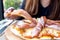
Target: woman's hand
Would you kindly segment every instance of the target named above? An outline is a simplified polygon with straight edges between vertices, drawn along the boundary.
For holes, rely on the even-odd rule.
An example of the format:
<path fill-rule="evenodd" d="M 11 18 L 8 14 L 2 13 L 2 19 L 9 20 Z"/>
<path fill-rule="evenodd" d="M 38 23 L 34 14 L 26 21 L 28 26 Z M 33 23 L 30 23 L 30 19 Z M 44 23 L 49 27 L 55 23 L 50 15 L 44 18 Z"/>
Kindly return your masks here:
<path fill-rule="evenodd" d="M 47 19 L 47 21 L 45 25 L 46 27 L 55 29 L 60 30 L 60 20 L 51 20 Z"/>
<path fill-rule="evenodd" d="M 51 20 L 47 19 L 46 24 L 51 25 L 55 24 L 56 25 L 60 25 L 60 20 Z"/>
<path fill-rule="evenodd" d="M 8 10 L 4 13 L 4 17 L 7 18 L 11 19 L 15 19 L 19 17 L 23 17 L 28 20 L 33 21 L 31 22 L 36 23 L 28 12 L 22 9 L 15 10 L 12 8 L 8 8 Z"/>
<path fill-rule="evenodd" d="M 12 7 L 8 8 L 4 13 L 4 18 L 8 18 L 11 19 L 15 16 L 13 16 L 11 14 L 15 9 Z"/>
<path fill-rule="evenodd" d="M 28 12 L 22 9 L 17 9 L 19 10 L 14 10 L 11 14 L 11 15 L 15 15 L 20 17 L 24 17 L 24 18 L 33 22 L 36 23 Z"/>

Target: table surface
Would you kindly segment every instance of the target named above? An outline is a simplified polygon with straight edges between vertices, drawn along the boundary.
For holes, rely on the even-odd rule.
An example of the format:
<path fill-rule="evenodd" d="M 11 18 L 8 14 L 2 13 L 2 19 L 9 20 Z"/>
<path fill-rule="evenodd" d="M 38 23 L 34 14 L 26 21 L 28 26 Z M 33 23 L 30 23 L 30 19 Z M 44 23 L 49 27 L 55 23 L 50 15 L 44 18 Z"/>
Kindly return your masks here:
<path fill-rule="evenodd" d="M 5 35 L 2 35 L 0 38 L 0 40 L 7 40 Z"/>
<path fill-rule="evenodd" d="M 5 31 L 5 32 L 1 37 L 0 35 L 0 40 L 23 40 L 19 37 L 18 37 L 15 35 L 10 31 L 10 27 L 8 27 Z"/>
<path fill-rule="evenodd" d="M 11 32 L 9 26 L 5 32 L 5 35 L 8 40 L 23 40 L 21 38 L 15 35 Z"/>

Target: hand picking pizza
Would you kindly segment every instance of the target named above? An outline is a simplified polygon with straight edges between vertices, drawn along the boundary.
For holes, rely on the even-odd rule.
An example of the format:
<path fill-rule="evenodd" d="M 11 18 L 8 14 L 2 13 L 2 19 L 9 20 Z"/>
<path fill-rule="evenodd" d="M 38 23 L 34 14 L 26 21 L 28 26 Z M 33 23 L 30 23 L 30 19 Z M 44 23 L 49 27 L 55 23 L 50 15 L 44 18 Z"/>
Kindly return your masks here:
<path fill-rule="evenodd" d="M 26 11 L 19 9 L 20 10 L 15 10 L 11 11 L 11 9 L 8 13 L 8 11 L 4 13 L 10 14 L 8 15 L 10 16 L 6 15 L 5 16 L 7 17 L 13 19 L 19 16 L 21 16 L 25 18 L 24 20 L 17 21 L 11 25 L 10 29 L 12 33 L 16 35 L 17 36 L 18 36 L 23 39 L 26 40 L 36 40 L 45 39 L 49 39 L 60 38 L 60 21 L 56 21 L 50 20 L 48 19 L 44 16 L 41 17 L 36 19 L 37 18 L 32 18 Z M 14 13 L 14 17 L 12 18 L 11 15 L 13 15 Z"/>

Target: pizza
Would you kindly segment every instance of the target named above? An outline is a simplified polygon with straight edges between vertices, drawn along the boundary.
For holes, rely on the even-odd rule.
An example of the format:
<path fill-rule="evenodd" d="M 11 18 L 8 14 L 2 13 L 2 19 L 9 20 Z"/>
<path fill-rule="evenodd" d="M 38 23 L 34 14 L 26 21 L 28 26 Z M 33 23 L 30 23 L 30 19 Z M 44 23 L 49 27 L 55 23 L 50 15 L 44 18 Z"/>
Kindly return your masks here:
<path fill-rule="evenodd" d="M 34 26 L 34 24 L 30 20 L 21 20 L 21 21 L 18 21 L 14 23 L 11 25 L 11 28 L 10 28 L 12 33 L 15 34 L 17 36 L 25 40 L 55 39 L 54 38 L 60 38 L 60 25 L 57 25 L 57 24 L 47 24 L 47 23 L 44 24 L 44 22 L 42 21 L 42 25 L 40 24 Z M 41 23 L 41 22 L 38 21 L 41 21 L 42 19 L 41 20 L 38 18 L 39 20 L 37 20 L 37 22 Z M 42 26 L 42 25 L 45 25 L 45 27 Z M 60 24 L 59 22 L 58 24 Z M 30 26 L 31 24 L 32 26 Z M 19 26 L 19 25 L 21 25 Z M 40 26 L 40 27 L 39 27 Z M 42 27 L 41 27 L 42 26 Z"/>

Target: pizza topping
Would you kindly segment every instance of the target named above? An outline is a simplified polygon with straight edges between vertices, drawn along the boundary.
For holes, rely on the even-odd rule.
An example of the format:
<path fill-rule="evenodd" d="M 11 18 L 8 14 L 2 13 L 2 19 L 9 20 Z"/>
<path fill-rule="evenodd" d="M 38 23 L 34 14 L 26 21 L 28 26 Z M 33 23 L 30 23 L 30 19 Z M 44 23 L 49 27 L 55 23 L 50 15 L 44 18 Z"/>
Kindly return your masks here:
<path fill-rule="evenodd" d="M 35 27 L 36 24 L 32 23 L 33 22 L 29 23 L 26 21 L 27 22 L 23 21 L 19 21 L 16 23 L 16 27 L 17 27 L 21 29 L 25 29 Z"/>
<path fill-rule="evenodd" d="M 41 31 L 44 27 L 45 22 L 42 16 L 39 20 L 38 18 L 38 23 L 37 24 L 32 30 L 31 32 L 31 30 L 26 33 L 25 31 L 25 33 L 26 35 L 23 36 L 28 38 L 29 36 L 30 38 L 37 37 Z M 42 23 L 41 24 L 41 22 L 42 22 Z M 27 33 L 28 33 L 29 34 L 27 34 Z"/>

